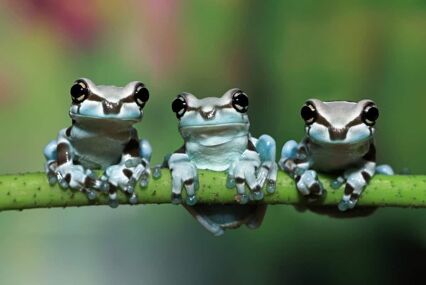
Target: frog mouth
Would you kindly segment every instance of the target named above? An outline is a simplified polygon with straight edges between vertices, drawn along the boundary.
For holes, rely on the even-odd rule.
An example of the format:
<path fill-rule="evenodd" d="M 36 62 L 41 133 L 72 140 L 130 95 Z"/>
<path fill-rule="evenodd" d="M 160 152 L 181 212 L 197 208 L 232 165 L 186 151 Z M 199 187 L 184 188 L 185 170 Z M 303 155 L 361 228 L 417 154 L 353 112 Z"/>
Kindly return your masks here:
<path fill-rule="evenodd" d="M 78 121 L 91 120 L 97 121 L 97 123 L 106 122 L 119 122 L 136 123 L 142 119 L 142 115 L 138 118 L 125 118 L 117 116 L 112 115 L 108 116 L 102 116 L 104 117 L 99 116 L 87 115 L 78 114 L 70 112 L 70 117 Z"/>
<path fill-rule="evenodd" d="M 189 125 L 184 125 L 179 127 L 180 130 L 192 130 L 197 131 L 197 130 L 201 131 L 203 130 L 222 129 L 232 129 L 236 127 L 245 127 L 249 125 L 246 123 L 211 123 L 209 124 Z"/>
<path fill-rule="evenodd" d="M 368 142 L 371 138 L 370 136 L 357 139 L 358 140 L 346 140 L 348 139 L 342 140 L 329 140 L 317 139 L 313 136 L 309 136 L 309 139 L 315 144 L 324 145 L 337 146 L 335 147 L 342 146 L 354 146 Z"/>
<path fill-rule="evenodd" d="M 317 144 L 330 145 L 337 145 L 335 146 L 344 145 L 358 145 L 366 142 L 372 139 L 374 133 L 374 129 L 370 128 L 367 131 L 351 133 L 344 129 L 328 129 L 328 131 L 316 131 L 312 132 L 312 130 L 309 126 L 306 131 L 307 135 L 311 141 Z"/>

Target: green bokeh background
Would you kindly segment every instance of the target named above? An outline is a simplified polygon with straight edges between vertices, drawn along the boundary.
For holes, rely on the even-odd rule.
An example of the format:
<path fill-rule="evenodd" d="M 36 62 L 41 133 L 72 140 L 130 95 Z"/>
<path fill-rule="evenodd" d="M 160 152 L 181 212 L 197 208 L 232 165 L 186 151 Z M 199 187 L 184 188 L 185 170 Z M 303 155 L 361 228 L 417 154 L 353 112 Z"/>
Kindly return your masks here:
<path fill-rule="evenodd" d="M 142 80 L 151 90 L 151 99 L 146 107 L 144 121 L 136 127 L 142 136 L 149 139 L 154 148 L 153 162 L 159 162 L 164 154 L 179 147 L 182 143 L 170 105 L 174 95 L 186 90 L 199 97 L 220 96 L 229 88 L 240 87 L 250 96 L 251 133 L 256 136 L 266 132 L 275 137 L 280 147 L 287 139 L 300 139 L 303 134 L 303 123 L 299 117 L 299 108 L 306 99 L 316 97 L 325 100 L 355 100 L 370 98 L 376 101 L 381 111 L 377 129 L 378 160 L 391 164 L 398 172 L 407 167 L 413 174 L 425 174 L 426 70 L 426 1 L 238 1 L 156 0 L 142 1 L 108 1 L 0 0 L 0 174 L 43 170 L 43 146 L 57 135 L 58 130 L 68 125 L 69 87 L 75 79 L 85 76 L 100 84 L 123 85 L 132 80 Z M 262 227 L 254 232 L 244 228 L 226 233 L 224 237 L 212 238 L 182 207 L 171 206 L 122 206 L 114 210 L 107 207 L 68 209 L 33 210 L 0 213 L 0 284 L 304 284 L 308 283 L 341 284 L 379 283 L 398 284 L 412 280 L 424 269 L 426 250 L 425 210 L 382 209 L 366 219 L 338 220 L 309 213 L 299 213 L 291 206 L 271 206 Z"/>

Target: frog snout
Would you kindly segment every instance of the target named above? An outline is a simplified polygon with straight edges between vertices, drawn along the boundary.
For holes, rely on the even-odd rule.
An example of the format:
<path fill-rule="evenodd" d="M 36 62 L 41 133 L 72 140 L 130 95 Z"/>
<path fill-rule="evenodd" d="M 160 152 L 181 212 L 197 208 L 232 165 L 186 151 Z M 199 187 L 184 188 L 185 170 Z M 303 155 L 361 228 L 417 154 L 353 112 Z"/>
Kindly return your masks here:
<path fill-rule="evenodd" d="M 345 140 L 345 139 L 347 135 L 348 129 L 344 127 L 345 128 L 329 128 L 329 134 L 330 140 L 334 141 L 337 140 Z"/>
<path fill-rule="evenodd" d="M 117 102 L 117 103 L 110 102 L 106 100 L 105 99 L 102 103 L 103 110 L 104 114 L 116 114 L 120 113 L 121 107 L 122 106 L 121 102 Z"/>
<path fill-rule="evenodd" d="M 215 118 L 216 113 L 216 109 L 214 108 L 211 108 L 207 109 L 201 109 L 200 112 L 201 116 L 206 120 L 211 120 Z"/>

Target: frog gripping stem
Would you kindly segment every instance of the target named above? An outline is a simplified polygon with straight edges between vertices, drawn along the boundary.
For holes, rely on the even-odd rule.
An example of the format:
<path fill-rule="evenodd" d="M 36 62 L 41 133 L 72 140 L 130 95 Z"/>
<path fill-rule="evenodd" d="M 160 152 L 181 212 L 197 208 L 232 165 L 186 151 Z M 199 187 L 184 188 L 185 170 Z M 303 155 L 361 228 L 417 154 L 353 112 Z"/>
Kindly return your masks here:
<path fill-rule="evenodd" d="M 59 208 L 109 205 L 109 198 L 103 195 L 99 195 L 93 200 L 88 199 L 84 193 L 61 190 L 58 184 L 50 186 L 45 173 L 28 173 L 23 174 L 0 175 L 0 211 L 33 209 L 38 208 Z M 426 177 L 421 175 L 400 175 L 388 176 L 376 174 L 371 180 L 361 195 L 356 207 L 372 207 L 426 208 Z M 200 185 L 197 194 L 198 204 L 230 204 L 237 205 L 234 199 L 234 195 L 226 186 L 227 174 L 212 171 L 200 170 L 199 175 Z M 171 184 L 171 178 L 169 170 L 161 169 L 162 178 L 150 181 L 149 185 L 145 188 L 136 185 L 135 192 L 139 198 L 137 204 L 171 204 L 170 194 Z M 277 178 L 277 190 L 271 194 L 265 192 L 264 200 L 259 203 L 268 204 L 304 205 L 308 203 L 295 190 L 294 180 L 280 171 Z M 319 207 L 335 206 L 339 203 L 344 191 L 344 186 L 334 190 L 329 184 L 335 179 L 320 175 L 320 179 L 327 190 L 327 194 L 323 200 L 312 202 Z M 116 202 L 121 205 L 130 205 L 129 201 L 124 193 L 118 191 Z"/>

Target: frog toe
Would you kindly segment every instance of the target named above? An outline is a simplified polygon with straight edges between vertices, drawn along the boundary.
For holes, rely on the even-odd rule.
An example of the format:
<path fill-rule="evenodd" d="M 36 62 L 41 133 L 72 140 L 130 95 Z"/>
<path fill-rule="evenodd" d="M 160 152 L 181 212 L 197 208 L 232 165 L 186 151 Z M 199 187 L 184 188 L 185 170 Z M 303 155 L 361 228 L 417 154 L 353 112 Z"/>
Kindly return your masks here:
<path fill-rule="evenodd" d="M 129 198 L 129 203 L 132 205 L 134 205 L 138 203 L 138 198 L 136 194 L 134 192 Z"/>
<path fill-rule="evenodd" d="M 376 166 L 375 171 L 376 174 L 380 174 L 384 175 L 391 176 L 395 174 L 393 168 L 391 166 L 384 164 L 385 165 L 380 165 Z"/>
<path fill-rule="evenodd" d="M 260 168 L 257 174 L 257 180 L 258 184 L 262 187 L 266 184 L 266 189 L 268 193 L 272 193 L 275 192 L 275 187 L 277 178 L 278 166 L 276 162 L 272 161 L 267 161 L 262 163 Z"/>
<path fill-rule="evenodd" d="M 250 200 L 248 195 L 246 194 L 237 194 L 235 197 L 235 201 L 242 205 L 247 204 L 249 200 Z"/>
<path fill-rule="evenodd" d="M 86 195 L 89 200 L 95 200 L 97 197 L 97 195 L 95 191 L 87 189 L 85 189 Z"/>
<path fill-rule="evenodd" d="M 139 183 L 142 189 L 143 188 L 147 188 L 149 183 L 149 179 L 147 175 L 146 177 L 144 176 L 142 177 L 141 178 L 140 183 Z"/>
<path fill-rule="evenodd" d="M 186 199 L 186 204 L 190 206 L 193 206 L 197 203 L 197 199 L 195 195 L 188 195 Z"/>
<path fill-rule="evenodd" d="M 259 201 L 263 199 L 264 198 L 264 194 L 261 190 L 261 189 L 253 191 L 252 190 L 251 200 Z"/>
<path fill-rule="evenodd" d="M 181 204 L 182 202 L 182 195 L 179 193 L 180 194 L 172 192 L 171 197 L 171 203 L 177 205 L 177 204 Z"/>
<path fill-rule="evenodd" d="M 198 183 L 198 178 L 197 171 L 194 165 L 186 163 L 179 166 L 172 170 L 172 203 L 177 204 L 182 202 L 181 194 L 184 187 L 188 197 L 185 201 L 193 205 L 198 201 L 195 197 L 195 194 Z"/>
<path fill-rule="evenodd" d="M 338 205 L 338 209 L 343 212 L 344 212 L 348 210 L 353 209 L 355 205 L 353 201 L 349 200 L 342 199 L 339 203 Z"/>
<path fill-rule="evenodd" d="M 57 165 L 56 161 L 52 160 L 45 162 L 45 172 L 47 176 L 49 185 L 53 186 L 54 185 L 58 182 L 57 175 L 55 171 L 56 167 L 57 169 Z"/>
<path fill-rule="evenodd" d="M 154 167 L 152 175 L 155 180 L 157 180 L 161 178 L 161 165 L 158 165 Z"/>
<path fill-rule="evenodd" d="M 111 208 L 117 208 L 119 205 L 118 198 L 117 200 L 117 195 L 116 191 L 111 191 L 111 189 L 109 195 L 109 199 L 108 203 Z"/>
<path fill-rule="evenodd" d="M 278 171 L 278 167 L 277 163 L 273 162 L 270 167 L 267 179 L 266 180 L 266 191 L 269 193 L 274 193 L 276 189 L 276 184 Z"/>
<path fill-rule="evenodd" d="M 345 179 L 341 176 L 331 182 L 330 184 L 331 188 L 335 189 L 339 189 L 345 182 Z"/>

